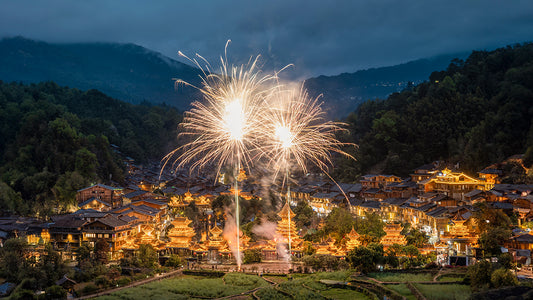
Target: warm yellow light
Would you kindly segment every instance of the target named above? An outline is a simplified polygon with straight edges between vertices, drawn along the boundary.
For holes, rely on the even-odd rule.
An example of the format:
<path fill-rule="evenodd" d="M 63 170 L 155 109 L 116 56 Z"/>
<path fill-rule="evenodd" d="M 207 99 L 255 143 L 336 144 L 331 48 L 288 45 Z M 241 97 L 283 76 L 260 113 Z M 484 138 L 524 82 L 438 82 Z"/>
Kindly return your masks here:
<path fill-rule="evenodd" d="M 293 144 L 293 136 L 290 130 L 287 126 L 280 126 L 276 128 L 276 136 L 281 143 L 282 148 L 290 148 Z"/>
<path fill-rule="evenodd" d="M 225 108 L 224 122 L 226 128 L 230 134 L 232 139 L 237 140 L 242 140 L 243 136 L 244 114 L 241 101 L 240 99 L 235 99 L 228 103 Z"/>

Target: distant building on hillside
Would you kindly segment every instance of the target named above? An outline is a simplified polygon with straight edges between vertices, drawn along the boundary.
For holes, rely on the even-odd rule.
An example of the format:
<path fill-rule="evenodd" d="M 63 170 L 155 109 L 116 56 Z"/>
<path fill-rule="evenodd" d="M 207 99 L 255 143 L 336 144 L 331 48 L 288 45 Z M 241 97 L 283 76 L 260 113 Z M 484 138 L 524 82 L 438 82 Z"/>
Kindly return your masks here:
<path fill-rule="evenodd" d="M 119 187 L 113 187 L 101 184 L 96 184 L 91 186 L 77 191 L 76 198 L 78 204 L 84 203 L 91 199 L 99 200 L 97 201 L 107 203 L 107 206 L 116 207 L 121 206 L 121 197 L 123 192 L 123 188 Z M 87 202 L 90 203 L 91 201 Z"/>

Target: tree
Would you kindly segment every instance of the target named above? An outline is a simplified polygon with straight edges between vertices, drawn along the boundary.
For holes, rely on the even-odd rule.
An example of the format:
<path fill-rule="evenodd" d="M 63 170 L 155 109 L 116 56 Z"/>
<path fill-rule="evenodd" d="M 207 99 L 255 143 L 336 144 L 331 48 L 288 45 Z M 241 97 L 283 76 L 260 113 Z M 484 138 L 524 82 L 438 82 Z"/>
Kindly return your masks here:
<path fill-rule="evenodd" d="M 417 247 L 413 245 L 407 245 L 403 247 L 401 252 L 404 256 L 406 259 L 406 261 L 404 261 L 405 265 L 405 267 L 409 268 L 412 267 L 417 266 L 422 263 L 419 259 L 420 253 Z"/>
<path fill-rule="evenodd" d="M 15 282 L 19 282 L 24 278 L 20 276 L 24 273 L 24 270 L 30 266 L 26 260 L 27 254 L 27 248 L 28 246 L 25 240 L 21 238 L 17 238 L 15 239 L 9 239 L 4 243 L 4 247 L 0 248 L 0 270 L 3 277 L 8 281 Z"/>
<path fill-rule="evenodd" d="M 416 229 L 412 228 L 406 236 L 407 244 L 409 245 L 413 245 L 418 248 L 422 248 L 424 245 L 428 243 L 429 239 L 426 234 L 418 229 Z"/>
<path fill-rule="evenodd" d="M 103 239 L 100 239 L 96 241 L 94 248 L 94 252 L 96 261 L 103 264 L 107 262 L 108 259 L 109 245 L 107 241 Z"/>
<path fill-rule="evenodd" d="M 399 260 L 398 256 L 402 253 L 402 246 L 398 244 L 394 244 L 387 248 L 385 252 L 385 263 L 389 265 L 393 268 L 397 268 L 399 265 Z"/>
<path fill-rule="evenodd" d="M 362 235 L 368 235 L 372 237 L 373 242 L 378 242 L 385 234 L 383 229 L 384 225 L 382 218 L 378 215 L 374 213 L 366 213 L 364 217 L 359 217 L 355 219 L 354 227 L 357 232 Z"/>
<path fill-rule="evenodd" d="M 344 236 L 352 230 L 353 224 L 353 218 L 351 214 L 348 210 L 341 208 L 336 207 L 330 212 L 326 218 L 325 222 L 324 231 L 325 235 L 331 235 L 338 241 L 342 240 Z"/>
<path fill-rule="evenodd" d="M 91 250 L 88 244 L 89 243 L 82 243 L 84 244 L 80 245 L 76 251 L 76 257 L 78 264 L 79 265 L 81 265 L 83 261 L 84 262 L 89 260 L 91 255 Z"/>
<path fill-rule="evenodd" d="M 466 278 L 469 280 L 471 287 L 475 290 L 483 289 L 489 286 L 491 282 L 492 266 L 490 262 L 486 260 L 482 260 L 477 262 L 477 263 L 473 265 L 468 267 Z"/>
<path fill-rule="evenodd" d="M 510 270 L 504 268 L 500 268 L 495 270 L 492 274 L 490 278 L 490 282 L 491 282 L 493 287 L 498 288 L 508 286 L 514 286 L 518 285 L 518 281 L 516 277 Z"/>
<path fill-rule="evenodd" d="M 44 255 L 42 255 L 38 265 L 38 267 L 43 274 L 44 274 L 44 278 L 41 278 L 42 286 L 50 286 L 54 284 L 58 280 L 66 273 L 66 267 L 59 253 L 53 249 L 52 244 L 46 245 Z"/>
<path fill-rule="evenodd" d="M 28 210 L 27 204 L 23 202 L 20 192 L 15 192 L 11 187 L 4 182 L 0 180 L 0 211 L 11 213 L 15 213 L 26 214 Z"/>
<path fill-rule="evenodd" d="M 243 263 L 247 264 L 252 263 L 260 263 L 262 258 L 261 251 L 260 249 L 246 249 L 245 251 L 244 249 L 244 254 Z"/>
<path fill-rule="evenodd" d="M 157 253 L 151 244 L 141 244 L 138 251 L 138 256 L 139 262 L 141 267 L 150 268 L 152 268 L 156 266 L 158 262 L 158 257 Z"/>
<path fill-rule="evenodd" d="M 479 243 L 481 247 L 484 251 L 486 255 L 494 255 L 499 256 L 501 253 L 501 247 L 508 239 L 511 235 L 511 230 L 499 227 L 495 227 L 489 229 L 485 232 L 481 234 L 479 239 Z"/>
<path fill-rule="evenodd" d="M 171 254 L 165 263 L 165 266 L 170 267 L 178 268 L 178 267 L 182 266 L 183 262 L 181 258 L 177 255 L 173 254 Z"/>
<path fill-rule="evenodd" d="M 309 227 L 317 217 L 316 213 L 313 210 L 308 204 L 307 201 L 299 201 L 297 205 L 293 210 L 294 214 L 296 215 L 294 219 L 297 227 L 300 228 L 304 227 Z"/>
<path fill-rule="evenodd" d="M 369 247 L 361 246 L 355 248 L 348 253 L 347 258 L 352 268 L 358 269 L 360 271 L 364 273 L 368 273 L 372 272 L 376 270 L 376 265 L 383 262 L 383 245 L 379 244 L 372 243 L 367 246 Z"/>
<path fill-rule="evenodd" d="M 62 299 L 67 299 L 67 291 L 60 286 L 56 285 L 53 285 L 45 289 L 45 299 L 55 300 Z"/>

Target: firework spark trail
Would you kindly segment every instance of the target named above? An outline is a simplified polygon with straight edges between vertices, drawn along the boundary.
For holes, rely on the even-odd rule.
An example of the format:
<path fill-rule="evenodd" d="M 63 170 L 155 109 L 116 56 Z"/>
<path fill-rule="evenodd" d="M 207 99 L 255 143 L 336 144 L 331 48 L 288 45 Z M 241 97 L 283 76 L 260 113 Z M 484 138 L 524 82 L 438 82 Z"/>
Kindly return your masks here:
<path fill-rule="evenodd" d="M 318 98 L 311 99 L 302 84 L 298 89 L 286 89 L 279 86 L 277 92 L 273 93 L 266 113 L 262 115 L 266 145 L 263 149 L 262 155 L 267 158 L 270 166 L 274 171 L 274 178 L 285 169 L 283 183 L 287 185 L 287 204 L 290 205 L 290 187 L 289 176 L 292 159 L 305 172 L 307 172 L 307 161 L 310 161 L 331 178 L 340 189 L 340 186 L 327 174 L 328 166 L 332 164 L 331 152 L 336 152 L 349 157 L 354 158 L 340 148 L 351 144 L 342 143 L 336 139 L 335 133 L 342 130 L 345 124 L 325 120 L 325 113 L 318 102 Z M 288 243 L 289 259 L 291 255 L 291 238 L 289 229 Z M 290 211 L 288 217 L 290 227 Z"/>
<path fill-rule="evenodd" d="M 241 264 L 239 233 L 239 206 L 238 183 L 237 179 L 241 166 L 249 169 L 252 161 L 251 157 L 260 147 L 259 132 L 262 128 L 259 117 L 263 108 L 262 104 L 266 95 L 270 90 L 267 86 L 276 77 L 268 75 L 262 75 L 257 65 L 259 57 L 253 58 L 245 65 L 235 66 L 228 63 L 227 54 L 225 50 L 225 55 L 221 60 L 221 66 L 218 74 L 211 72 L 211 66 L 203 57 L 196 55 L 201 60 L 191 59 L 180 53 L 185 57 L 198 66 L 203 72 L 201 87 L 197 87 L 181 80 L 176 80 L 177 85 L 182 84 L 191 86 L 200 91 L 204 98 L 204 102 L 196 101 L 192 104 L 192 109 L 184 114 L 184 119 L 181 124 L 182 130 L 179 137 L 187 137 L 192 139 L 163 158 L 164 162 L 163 169 L 178 152 L 182 152 L 172 163 L 172 167 L 181 168 L 189 164 L 190 170 L 201 169 L 210 164 L 216 164 L 217 176 L 224 165 L 233 164 L 235 168 L 234 175 L 236 234 L 236 258 L 239 269 Z M 200 61 L 205 62 L 205 68 L 201 66 Z"/>

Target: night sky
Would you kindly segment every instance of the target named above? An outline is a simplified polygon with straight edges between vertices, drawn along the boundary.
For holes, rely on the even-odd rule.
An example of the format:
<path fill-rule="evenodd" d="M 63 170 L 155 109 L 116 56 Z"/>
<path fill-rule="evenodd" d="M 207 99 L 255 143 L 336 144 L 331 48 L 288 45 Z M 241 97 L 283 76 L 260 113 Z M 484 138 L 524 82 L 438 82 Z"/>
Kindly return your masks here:
<path fill-rule="evenodd" d="M 293 1 L 289 0 L 259 1 L 248 0 L 238 1 L 161 1 L 74 1 L 70 0 L 52 1 L 2 0 L 0 12 L 0 37 L 20 36 L 50 42 L 111 42 L 134 43 L 159 52 L 183 62 L 188 62 L 177 55 L 178 50 L 190 55 L 199 53 L 213 63 L 223 53 L 226 41 L 230 38 L 229 56 L 232 62 L 240 63 L 257 54 L 262 54 L 265 66 L 279 68 L 291 63 L 296 65 L 288 72 L 296 72 L 302 78 L 320 75 L 332 75 L 373 67 L 393 65 L 424 57 L 475 50 L 488 50 L 519 42 L 533 41 L 533 0 L 451 0 L 439 1 L 417 0 L 393 1 L 382 0 L 322 1 Z"/>

